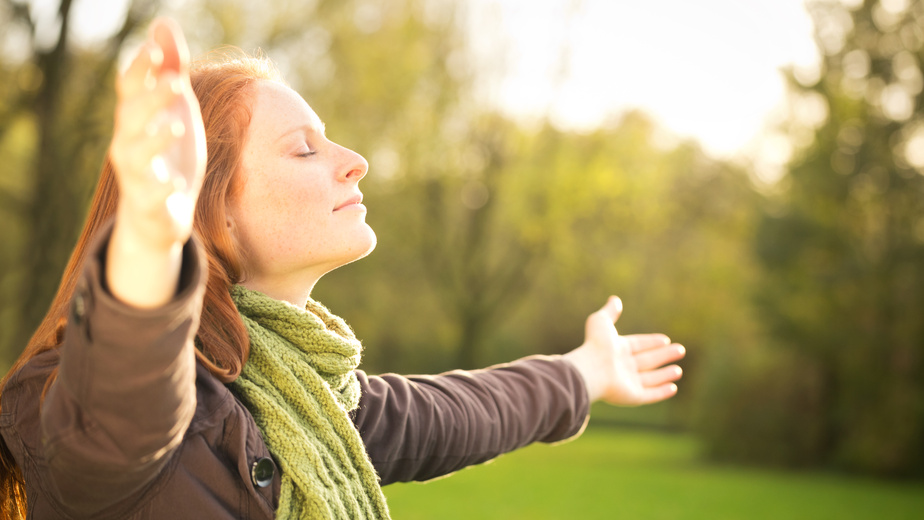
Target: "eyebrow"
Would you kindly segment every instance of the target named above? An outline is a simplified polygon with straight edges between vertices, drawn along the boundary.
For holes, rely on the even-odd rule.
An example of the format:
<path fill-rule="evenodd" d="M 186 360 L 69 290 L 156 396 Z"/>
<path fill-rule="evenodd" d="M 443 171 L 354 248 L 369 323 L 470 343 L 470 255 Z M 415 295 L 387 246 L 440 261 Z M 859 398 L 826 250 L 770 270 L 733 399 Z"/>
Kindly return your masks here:
<path fill-rule="evenodd" d="M 277 141 L 281 140 L 299 131 L 320 132 L 322 136 L 326 137 L 326 124 L 322 121 L 320 121 L 320 128 L 312 124 L 301 124 L 291 128 L 283 133 L 278 137 Z"/>

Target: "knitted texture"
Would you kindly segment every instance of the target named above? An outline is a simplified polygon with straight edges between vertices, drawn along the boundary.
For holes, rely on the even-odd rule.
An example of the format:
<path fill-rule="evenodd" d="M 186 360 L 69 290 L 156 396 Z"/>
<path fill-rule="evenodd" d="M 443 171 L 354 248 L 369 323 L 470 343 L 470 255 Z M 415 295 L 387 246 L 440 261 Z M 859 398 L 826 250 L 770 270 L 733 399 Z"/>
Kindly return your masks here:
<path fill-rule="evenodd" d="M 389 518 L 388 509 L 375 472 L 360 437 L 347 413 L 358 406 L 360 387 L 354 371 L 360 361 L 361 345 L 347 324 L 316 301 L 309 300 L 305 310 L 240 286 L 232 286 L 231 295 L 243 319 L 251 340 L 250 355 L 238 379 L 231 384 L 231 388 L 252 414 L 268 448 L 281 468 L 281 490 L 276 519 L 340 519 Z"/>

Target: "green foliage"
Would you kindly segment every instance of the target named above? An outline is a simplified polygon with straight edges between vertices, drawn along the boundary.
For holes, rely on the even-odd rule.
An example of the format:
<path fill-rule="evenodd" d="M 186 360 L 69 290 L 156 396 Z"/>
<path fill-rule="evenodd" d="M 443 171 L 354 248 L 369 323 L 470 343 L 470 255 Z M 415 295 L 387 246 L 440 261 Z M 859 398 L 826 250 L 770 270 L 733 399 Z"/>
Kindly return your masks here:
<path fill-rule="evenodd" d="M 84 49 L 75 44 L 68 28 L 73 2 L 61 2 L 56 11 L 31 9 L 28 2 L 5 2 L 0 8 L 0 20 L 5 36 L 0 52 L 0 148 L 4 158 L 0 195 L 4 215 L 0 231 L 5 247 L 0 259 L 0 330 L 0 353 L 3 367 L 9 366 L 21 350 L 46 311 L 77 236 L 108 142 L 111 126 L 112 89 L 99 88 L 112 83 L 116 57 L 131 30 L 149 20 L 151 3 L 140 0 L 133 3 L 121 27 L 94 49 Z"/>
<path fill-rule="evenodd" d="M 699 419 L 697 429 L 705 443 L 707 455 L 718 460 L 754 463 L 773 466 L 811 467 L 824 463 L 827 436 L 825 403 L 826 399 L 823 377 L 816 368 L 790 351 L 765 353 L 759 352 L 735 363 L 724 363 L 721 367 L 711 366 L 711 378 L 705 393 L 711 406 Z"/>
<path fill-rule="evenodd" d="M 720 420 L 711 423 L 712 452 L 734 458 L 800 465 L 818 463 L 884 474 L 922 474 L 924 463 L 924 323 L 924 169 L 916 136 L 924 136 L 924 103 L 921 74 L 924 69 L 924 2 L 911 2 L 903 12 L 891 12 L 882 2 L 867 0 L 852 11 L 839 2 L 815 2 L 811 4 L 824 54 L 822 78 L 802 84 L 792 79 L 793 96 L 820 99 L 827 108 L 828 118 L 815 131 L 812 143 L 798 152 L 791 165 L 783 193 L 770 201 L 757 230 L 756 248 L 763 272 L 755 301 L 772 340 L 761 364 L 751 371 L 735 365 L 726 389 L 715 393 L 721 403 Z"/>

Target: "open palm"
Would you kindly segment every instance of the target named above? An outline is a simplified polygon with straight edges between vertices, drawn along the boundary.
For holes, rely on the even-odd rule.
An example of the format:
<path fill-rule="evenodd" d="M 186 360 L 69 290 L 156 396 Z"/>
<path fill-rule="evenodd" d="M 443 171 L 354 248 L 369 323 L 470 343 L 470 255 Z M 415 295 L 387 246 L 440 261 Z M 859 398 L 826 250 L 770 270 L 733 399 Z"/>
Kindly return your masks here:
<path fill-rule="evenodd" d="M 160 19 L 152 24 L 147 42 L 117 82 L 118 102 L 116 108 L 115 129 L 110 154 L 118 180 L 121 198 L 120 212 L 125 223 L 134 226 L 154 245 L 186 242 L 191 232 L 194 206 L 206 167 L 206 142 L 199 106 L 189 81 L 189 54 L 181 31 L 172 21 Z"/>
<path fill-rule="evenodd" d="M 585 326 L 585 342 L 577 349 L 565 355 L 578 369 L 584 377 L 592 400 L 601 399 L 612 404 L 629 406 L 657 402 L 673 396 L 678 389 L 674 383 L 683 375 L 678 365 L 666 365 L 682 358 L 685 354 L 685 347 L 670 342 L 669 338 L 662 334 L 641 334 L 620 336 L 614 325 L 622 310 L 621 300 L 612 296 L 604 307 L 589 316 Z"/>

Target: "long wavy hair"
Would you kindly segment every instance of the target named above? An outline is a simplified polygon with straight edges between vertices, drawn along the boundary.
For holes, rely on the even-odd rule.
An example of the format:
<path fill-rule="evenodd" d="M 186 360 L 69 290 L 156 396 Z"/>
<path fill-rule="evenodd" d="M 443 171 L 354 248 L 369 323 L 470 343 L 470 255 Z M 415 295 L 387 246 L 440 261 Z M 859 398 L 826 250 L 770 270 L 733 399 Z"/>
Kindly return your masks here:
<path fill-rule="evenodd" d="M 230 382 L 237 378 L 249 354 L 249 337 L 229 293 L 230 286 L 241 281 L 243 276 L 240 252 L 227 225 L 227 204 L 234 196 L 239 185 L 238 176 L 241 160 L 241 151 L 251 117 L 254 83 L 259 80 L 284 82 L 272 62 L 263 56 L 249 56 L 236 49 L 223 49 L 193 63 L 190 72 L 192 85 L 200 106 L 207 140 L 208 160 L 204 180 L 196 207 L 193 233 L 205 247 L 208 266 L 208 278 L 197 336 L 197 358 L 214 376 L 224 382 Z M 115 215 L 119 194 L 112 162 L 106 157 L 83 230 L 64 271 L 60 285 L 47 313 L 24 350 L 0 384 L 0 393 L 10 378 L 36 355 L 61 346 L 67 322 L 68 309 L 91 244 L 99 230 Z M 22 474 L 4 441 L 0 437 L 0 518 L 25 518 L 27 502 Z M 56 368 L 44 386 L 46 392 L 57 376 Z"/>

